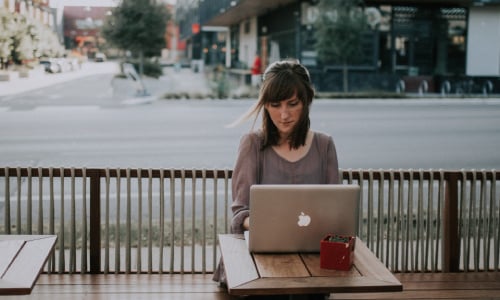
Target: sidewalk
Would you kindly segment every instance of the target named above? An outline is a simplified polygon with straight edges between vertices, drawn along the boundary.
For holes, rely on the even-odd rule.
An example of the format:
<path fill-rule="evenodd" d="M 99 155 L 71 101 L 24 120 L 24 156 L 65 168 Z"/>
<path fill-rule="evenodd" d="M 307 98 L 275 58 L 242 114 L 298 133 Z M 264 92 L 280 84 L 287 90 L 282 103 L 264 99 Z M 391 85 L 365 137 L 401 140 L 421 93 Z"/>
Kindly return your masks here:
<path fill-rule="evenodd" d="M 83 64 L 80 70 L 54 74 L 46 73 L 38 73 L 26 78 L 14 78 L 8 81 L 0 81 L 0 97 L 18 94 L 76 79 L 97 74 L 119 74 L 119 65 L 115 62 L 108 62 L 100 63 L 88 62 Z M 150 95 L 157 99 L 161 99 L 170 94 L 181 95 L 207 95 L 211 94 L 211 89 L 204 73 L 195 73 L 191 69 L 183 68 L 177 71 L 172 67 L 166 67 L 164 70 L 164 75 L 157 79 L 154 78 L 144 77 L 143 82 Z M 128 98 L 132 98 L 135 96 L 134 83 L 129 79 L 120 79 L 113 82 L 112 84 L 117 96 Z"/>
<path fill-rule="evenodd" d="M 98 63 L 88 62 L 83 64 L 80 70 L 71 71 L 53 74 L 43 72 L 31 74 L 29 77 L 23 78 L 13 78 L 8 81 L 0 81 L 0 96 L 8 96 L 30 91 L 56 84 L 96 74 L 111 73 L 119 73 L 118 65 L 111 63 Z"/>

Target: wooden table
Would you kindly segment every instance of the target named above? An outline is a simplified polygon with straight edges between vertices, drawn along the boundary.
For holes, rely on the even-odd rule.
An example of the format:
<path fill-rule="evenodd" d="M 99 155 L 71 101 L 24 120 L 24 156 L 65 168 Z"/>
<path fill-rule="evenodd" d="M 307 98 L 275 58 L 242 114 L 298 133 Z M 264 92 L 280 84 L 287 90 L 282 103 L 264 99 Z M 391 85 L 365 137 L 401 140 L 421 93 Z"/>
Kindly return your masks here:
<path fill-rule="evenodd" d="M 45 263 L 57 240 L 57 236 L 53 235 L 0 235 L 0 295 L 15 295 L 30 294 L 39 275 Z"/>
<path fill-rule="evenodd" d="M 397 279 L 366 246 L 360 239 L 356 239 L 354 266 L 348 271 L 341 271 L 321 269 L 319 253 L 266 254 L 249 253 L 246 242 L 243 235 L 235 235 L 223 234 L 218 237 L 227 278 L 228 292 L 233 295 L 257 295 L 331 293 L 350 292 L 377 292 L 402 291 L 402 285 Z"/>

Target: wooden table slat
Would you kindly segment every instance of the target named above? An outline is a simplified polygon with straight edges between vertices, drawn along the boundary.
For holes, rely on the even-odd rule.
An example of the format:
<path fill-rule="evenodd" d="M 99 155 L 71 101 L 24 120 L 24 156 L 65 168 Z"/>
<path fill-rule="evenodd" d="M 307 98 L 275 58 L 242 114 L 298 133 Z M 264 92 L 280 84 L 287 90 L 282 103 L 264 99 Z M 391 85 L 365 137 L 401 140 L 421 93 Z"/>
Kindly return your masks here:
<path fill-rule="evenodd" d="M 351 277 L 362 276 L 358 270 L 353 266 L 349 271 L 335 270 L 326 269 L 320 268 L 320 255 L 313 253 L 302 253 L 301 256 L 304 262 L 312 276 L 316 276 L 339 277 Z"/>
<path fill-rule="evenodd" d="M 254 261 L 258 271 L 261 278 L 274 277 L 307 277 L 311 276 L 307 269 L 302 262 L 301 256 L 298 253 L 294 254 L 277 254 L 273 255 L 263 254 L 253 254 Z"/>

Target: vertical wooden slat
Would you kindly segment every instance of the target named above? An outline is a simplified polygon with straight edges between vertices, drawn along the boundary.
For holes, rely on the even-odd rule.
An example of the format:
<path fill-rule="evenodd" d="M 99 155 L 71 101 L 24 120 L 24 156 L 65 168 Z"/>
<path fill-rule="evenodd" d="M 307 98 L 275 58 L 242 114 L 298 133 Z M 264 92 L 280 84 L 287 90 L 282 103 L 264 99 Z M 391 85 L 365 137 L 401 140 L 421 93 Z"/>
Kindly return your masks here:
<path fill-rule="evenodd" d="M 165 210 L 165 197 L 164 192 L 165 194 L 164 183 L 164 171 L 162 168 L 160 171 L 160 205 L 159 204 L 160 209 L 159 222 L 160 222 L 159 227 L 160 225 L 160 240 L 159 251 L 160 249 L 159 256 L 159 274 L 163 273 L 163 263 L 164 243 L 164 239 L 165 231 L 164 233 L 165 228 L 164 224 L 165 222 L 164 218 Z"/>
<path fill-rule="evenodd" d="M 470 196 L 470 207 L 471 211 L 470 220 L 470 231 L 472 239 L 472 245 L 474 253 L 473 254 L 473 264 L 475 272 L 479 271 L 479 254 L 480 236 L 479 238 L 480 227 L 478 223 L 478 213 L 480 209 L 480 204 L 477 203 L 476 190 L 477 185 L 476 178 L 477 172 L 474 170 L 472 173 L 471 189 Z"/>
<path fill-rule="evenodd" d="M 383 210 L 384 204 L 384 184 L 383 171 L 379 171 L 378 189 L 377 204 L 377 215 L 376 238 L 376 252 L 378 257 L 383 257 L 384 248 L 383 247 L 383 237 L 382 228 L 384 220 L 384 214 Z"/>
<path fill-rule="evenodd" d="M 86 176 L 87 169 L 84 167 L 82 170 L 82 206 L 81 204 L 82 212 L 82 224 L 81 229 L 82 235 L 81 239 L 82 243 L 81 248 L 81 273 L 83 274 L 87 273 L 87 256 L 88 238 L 87 231 L 88 233 L 87 214 L 87 174 Z"/>
<path fill-rule="evenodd" d="M 224 188 L 225 186 L 224 195 L 224 222 L 225 226 L 224 233 L 228 233 L 229 231 L 230 226 L 229 213 L 230 206 L 229 199 L 229 170 L 225 168 L 224 173 Z"/>
<path fill-rule="evenodd" d="M 413 257 L 412 236 L 413 231 L 412 227 L 413 219 L 413 178 L 413 172 L 410 168 L 409 173 L 408 185 L 407 198 L 407 205 L 405 223 L 405 227 L 403 233 L 403 262 L 402 271 L 407 272 L 410 270 L 408 266 L 412 266 L 413 264 L 414 257 Z"/>
<path fill-rule="evenodd" d="M 121 176 L 120 169 L 116 169 L 116 195 L 115 228 L 115 271 L 114 269 L 115 274 L 120 273 L 121 267 L 121 223 Z"/>
<path fill-rule="evenodd" d="M 394 182 L 394 172 L 390 171 L 389 173 L 388 194 L 388 200 L 387 221 L 387 225 L 386 230 L 387 234 L 385 263 L 386 267 L 394 268 L 394 244 L 398 242 L 396 238 L 393 236 L 394 230 Z"/>
<path fill-rule="evenodd" d="M 40 166 L 38 169 L 38 218 L 37 233 L 43 235 L 44 233 L 44 224 L 43 195 L 43 178 L 42 169 Z"/>
<path fill-rule="evenodd" d="M 127 193 L 126 198 L 126 217 L 125 248 L 125 271 L 128 275 L 131 271 L 131 185 L 130 168 L 126 168 L 126 189 Z"/>
<path fill-rule="evenodd" d="M 153 213 L 152 206 L 153 182 L 153 177 L 152 173 L 153 173 L 152 169 L 148 169 L 148 212 L 149 216 L 148 221 L 148 273 L 151 274 L 153 270 L 153 267 L 152 262 L 153 264 L 152 255 L 152 217 Z"/>
<path fill-rule="evenodd" d="M 53 168 L 49 168 L 49 190 L 50 194 L 49 198 L 49 234 L 55 235 L 55 204 L 54 183 L 54 173 L 53 175 L 54 170 Z M 49 270 L 51 270 L 51 272 L 55 272 L 56 266 L 55 251 L 53 251 L 49 262 Z"/>
<path fill-rule="evenodd" d="M 425 247 L 424 260 L 423 267 L 421 271 L 425 271 L 429 269 L 429 265 L 432 267 L 434 264 L 433 256 L 434 246 L 433 242 L 435 238 L 433 235 L 432 226 L 434 218 L 434 181 L 433 172 L 431 171 L 429 175 L 428 184 L 428 194 L 427 213 L 426 217 L 427 221 L 425 227 L 426 236 L 425 243 Z"/>
<path fill-rule="evenodd" d="M 88 169 L 88 175 L 90 178 L 90 206 L 89 229 L 89 244 L 90 266 L 90 274 L 96 274 L 100 273 L 101 269 L 101 229 L 100 225 L 101 207 L 100 190 L 101 190 L 99 169 Z"/>
<path fill-rule="evenodd" d="M 202 273 L 205 274 L 206 272 L 206 248 L 207 244 L 206 237 L 206 169 L 203 169 L 202 172 Z"/>
<path fill-rule="evenodd" d="M 22 179 L 21 168 L 17 167 L 19 168 L 16 168 L 17 182 L 17 204 L 16 225 L 16 229 L 17 234 L 21 234 L 22 232 L 22 224 L 21 219 L 22 221 L 21 212 L 22 212 L 21 199 L 22 194 L 21 185 L 22 181 L 20 180 Z"/>
<path fill-rule="evenodd" d="M 4 170 L 5 174 L 5 184 L 4 193 L 5 197 L 4 212 L 4 233 L 7 234 L 11 234 L 11 226 L 10 205 L 10 185 L 9 168 L 5 166 Z"/>
<path fill-rule="evenodd" d="M 170 173 L 170 204 L 171 216 L 170 249 L 170 267 L 169 269 L 170 273 L 174 273 L 175 251 L 175 222 L 176 218 L 175 217 L 175 209 L 176 205 L 175 204 L 175 173 L 173 169 L 171 169 L 169 173 Z"/>
<path fill-rule="evenodd" d="M 401 170 L 398 172 L 399 176 L 398 195 L 396 212 L 396 222 L 397 226 L 396 231 L 396 240 L 397 240 L 395 252 L 395 257 L 396 257 L 394 265 L 396 270 L 401 271 L 404 258 L 400 259 L 401 255 L 399 255 L 403 253 L 403 221 L 404 207 L 403 209 L 404 187 L 404 172 Z"/>
<path fill-rule="evenodd" d="M 216 170 L 214 170 L 213 175 L 213 207 L 214 205 L 213 212 L 213 232 L 212 239 L 213 243 L 212 248 L 212 264 L 213 270 L 215 270 L 217 265 L 217 248 L 218 246 L 216 242 L 218 237 L 218 232 L 217 234 L 218 228 L 217 224 L 218 222 L 218 212 L 217 214 L 218 208 L 218 178 Z"/>
<path fill-rule="evenodd" d="M 494 239 L 494 271 L 500 271 L 500 203 L 496 203 L 497 200 L 496 195 L 496 183 L 495 172 L 493 172 L 492 177 L 492 179 L 491 198 L 495 200 L 492 201 L 497 204 L 494 205 L 494 209 L 497 213 L 496 220 L 496 231 L 495 233 L 495 229 L 493 229 Z"/>
<path fill-rule="evenodd" d="M 195 270 L 196 262 L 195 244 L 196 242 L 195 238 L 196 226 L 196 175 L 195 170 L 192 170 L 192 179 L 191 177 L 192 183 L 192 196 L 191 203 L 192 207 L 191 218 L 192 218 L 191 225 L 191 233 L 192 231 L 191 240 L 191 263 L 192 267 L 191 272 L 195 274 L 196 268 Z"/>
<path fill-rule="evenodd" d="M 185 243 L 184 244 L 185 234 L 185 192 L 186 186 L 185 188 L 186 174 L 185 169 L 181 169 L 181 195 L 180 204 L 181 208 L 180 233 L 181 238 L 180 241 L 180 252 L 181 250 L 180 257 L 180 271 L 182 275 L 185 271 L 184 266 L 185 253 L 184 249 Z"/>
<path fill-rule="evenodd" d="M 136 268 L 138 273 L 142 273 L 142 234 L 143 230 L 142 219 L 142 184 L 142 170 L 138 168 L 137 175 L 138 201 L 137 205 L 138 213 L 137 211 L 138 217 L 138 222 L 137 227 L 138 225 L 137 248 L 137 261 Z"/>
<path fill-rule="evenodd" d="M 368 247 L 373 250 L 374 246 L 372 241 L 373 235 L 372 229 L 373 217 L 373 198 L 374 200 L 373 193 L 373 171 L 369 169 L 369 175 L 368 173 L 369 178 L 368 183 L 368 197 L 367 218 L 367 232 L 366 243 L 367 247 Z"/>
<path fill-rule="evenodd" d="M 105 171 L 105 246 L 104 250 L 105 252 L 104 269 L 104 273 L 107 274 L 110 270 L 110 171 L 108 167 Z"/>
<path fill-rule="evenodd" d="M 418 172 L 419 176 L 418 184 L 417 197 L 417 211 L 416 215 L 417 215 L 416 227 L 415 248 L 415 262 L 414 266 L 413 271 L 417 271 L 421 269 L 423 260 L 421 258 L 423 254 L 422 248 L 423 244 L 423 231 L 422 227 L 423 223 L 423 188 L 424 190 L 423 183 L 424 183 L 423 178 L 423 170 L 420 169 Z"/>
<path fill-rule="evenodd" d="M 443 242 L 443 272 L 459 272 L 460 246 L 460 238 L 458 234 L 458 189 L 459 175 L 456 173 L 450 173 L 446 182 L 445 183 L 445 197 L 444 208 L 443 225 L 444 229 Z"/>
<path fill-rule="evenodd" d="M 70 187 L 71 191 L 70 208 L 70 254 L 69 269 L 69 273 L 75 273 L 76 269 L 76 209 L 75 205 L 76 201 L 75 182 L 75 169 L 71 167 L 70 172 L 70 180 L 71 184 Z"/>
<path fill-rule="evenodd" d="M 435 272 L 438 268 L 438 262 L 442 263 L 440 264 L 441 270 L 443 270 L 443 259 L 439 259 L 443 257 L 442 252 L 439 250 L 442 249 L 440 241 L 442 241 L 444 235 L 442 231 L 443 229 L 443 221 L 442 219 L 444 215 L 443 210 L 444 210 L 445 188 L 446 181 L 445 178 L 445 173 L 442 169 L 439 172 L 438 200 L 437 207 L 437 216 L 436 214 L 437 219 L 435 233 L 436 238 L 435 243 L 436 243 L 435 258 L 434 256 L 435 263 L 432 270 Z"/>
<path fill-rule="evenodd" d="M 27 196 L 26 223 L 26 233 L 28 234 L 32 234 L 32 217 L 33 219 L 32 212 L 32 168 L 28 166 L 27 171 L 28 174 L 27 179 Z"/>
<path fill-rule="evenodd" d="M 477 244 L 482 245 L 483 258 L 482 263 L 482 269 L 479 263 L 479 268 L 483 270 L 487 270 L 488 269 L 490 253 L 489 244 L 488 228 L 489 226 L 489 219 L 487 211 L 487 188 L 486 171 L 482 170 L 480 174 L 482 176 L 480 184 L 480 204 L 478 214 L 479 222 L 480 226 L 478 228 L 478 235 L 480 243 Z"/>
<path fill-rule="evenodd" d="M 64 180 L 65 182 L 64 172 L 64 168 L 59 168 L 60 178 L 60 214 L 59 238 L 58 236 L 59 242 L 59 273 L 63 273 L 66 271 L 65 268 L 65 224 L 64 226 L 65 220 L 65 214 L 64 216 L 65 209 L 65 199 L 64 195 L 65 191 L 65 187 Z"/>

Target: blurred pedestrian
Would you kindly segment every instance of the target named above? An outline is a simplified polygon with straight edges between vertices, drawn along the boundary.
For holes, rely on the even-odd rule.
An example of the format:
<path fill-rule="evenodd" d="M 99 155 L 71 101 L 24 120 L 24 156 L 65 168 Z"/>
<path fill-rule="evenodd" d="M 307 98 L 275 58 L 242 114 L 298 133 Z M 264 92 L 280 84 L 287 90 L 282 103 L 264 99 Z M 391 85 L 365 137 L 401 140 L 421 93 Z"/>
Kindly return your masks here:
<path fill-rule="evenodd" d="M 259 88 L 261 83 L 262 69 L 262 63 L 260 57 L 258 53 L 256 53 L 253 64 L 251 68 L 251 81 L 252 87 L 254 87 Z"/>

